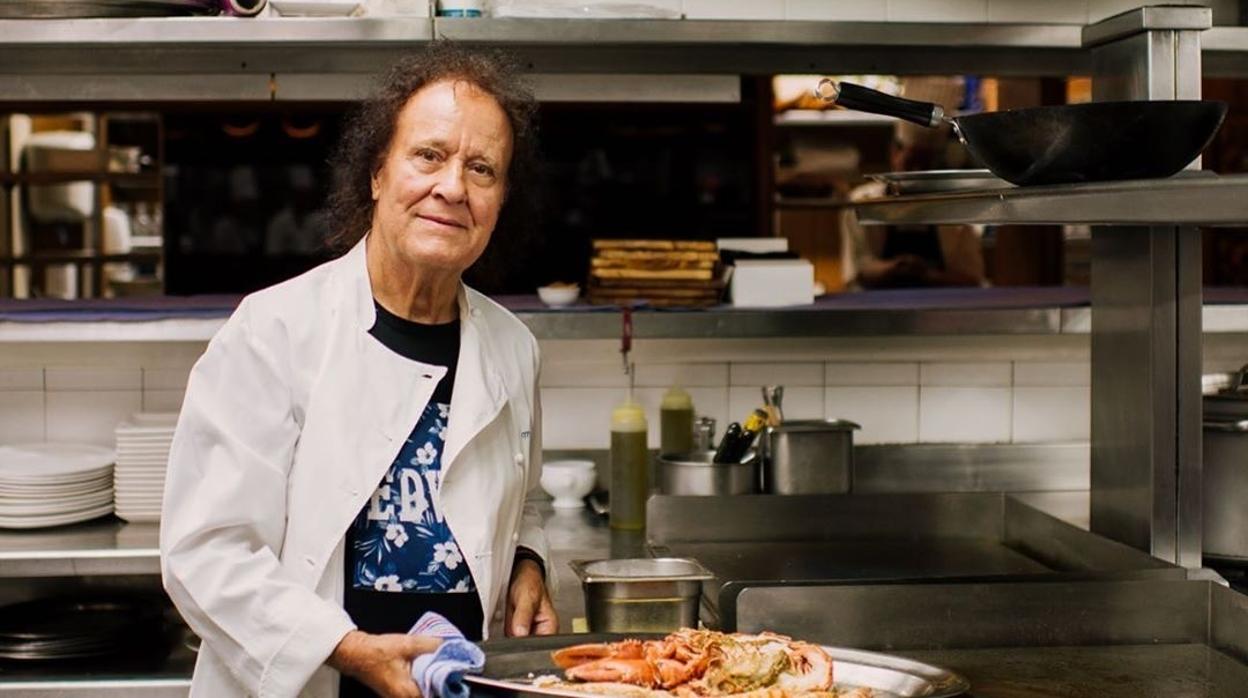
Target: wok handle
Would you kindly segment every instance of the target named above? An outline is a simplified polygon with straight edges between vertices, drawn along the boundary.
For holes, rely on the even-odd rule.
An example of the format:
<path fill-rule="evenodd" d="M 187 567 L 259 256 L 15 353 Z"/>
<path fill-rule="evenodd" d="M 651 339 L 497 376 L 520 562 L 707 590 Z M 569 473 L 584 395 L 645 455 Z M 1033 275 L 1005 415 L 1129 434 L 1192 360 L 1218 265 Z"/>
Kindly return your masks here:
<path fill-rule="evenodd" d="M 890 116 L 928 127 L 935 127 L 940 125 L 944 119 L 944 109 L 937 104 L 906 99 L 889 95 L 854 83 L 840 82 L 825 78 L 821 80 L 814 93 L 819 98 L 847 109 Z"/>

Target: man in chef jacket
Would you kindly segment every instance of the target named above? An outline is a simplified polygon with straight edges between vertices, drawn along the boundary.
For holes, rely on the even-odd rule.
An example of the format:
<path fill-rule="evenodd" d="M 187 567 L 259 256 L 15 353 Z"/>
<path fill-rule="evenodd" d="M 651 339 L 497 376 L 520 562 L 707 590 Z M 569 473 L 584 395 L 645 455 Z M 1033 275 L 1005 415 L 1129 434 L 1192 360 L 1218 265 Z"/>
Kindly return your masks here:
<path fill-rule="evenodd" d="M 438 640 L 406 634 L 421 614 L 432 609 L 449 618 L 471 639 L 483 638 L 497 609 L 507 635 L 552 634 L 559 627 L 546 583 L 547 549 L 537 513 L 525 507 L 525 494 L 539 483 L 541 446 L 537 342 L 517 318 L 460 281 L 494 235 L 522 218 L 534 155 L 534 103 L 505 59 L 437 43 L 395 65 L 349 123 L 333 163 L 335 183 L 329 209 L 338 258 L 306 274 L 246 297 L 192 370 L 170 457 L 160 536 L 165 588 L 190 626 L 203 640 L 191 689 L 192 696 L 418 696 L 410 671 L 412 658 L 436 648 Z"/>

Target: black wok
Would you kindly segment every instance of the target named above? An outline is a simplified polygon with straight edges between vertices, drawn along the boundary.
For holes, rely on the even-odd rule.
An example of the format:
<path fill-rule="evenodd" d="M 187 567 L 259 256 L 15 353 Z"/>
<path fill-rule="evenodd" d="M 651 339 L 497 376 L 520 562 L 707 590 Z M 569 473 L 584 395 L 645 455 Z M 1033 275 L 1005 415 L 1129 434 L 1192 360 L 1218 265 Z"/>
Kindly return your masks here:
<path fill-rule="evenodd" d="M 1071 105 L 1039 107 L 948 117 L 940 105 L 899 98 L 858 85 L 824 79 L 815 91 L 820 98 L 848 109 L 891 116 L 932 128 L 949 121 L 972 155 L 997 176 L 1018 185 L 1050 184 L 1169 177 L 1183 169 L 1207 146 L 1222 123 L 1227 110 L 1226 103 L 1208 100 L 1099 102 Z"/>

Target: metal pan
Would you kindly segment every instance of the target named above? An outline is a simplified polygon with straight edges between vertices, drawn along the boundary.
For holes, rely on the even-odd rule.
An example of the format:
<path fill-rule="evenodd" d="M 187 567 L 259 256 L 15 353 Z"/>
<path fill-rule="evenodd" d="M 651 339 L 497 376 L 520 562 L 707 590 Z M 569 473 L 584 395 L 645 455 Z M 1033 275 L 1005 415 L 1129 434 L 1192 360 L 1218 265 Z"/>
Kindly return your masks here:
<path fill-rule="evenodd" d="M 1227 104 L 1213 100 L 1100 102 L 1072 105 L 1040 107 L 949 117 L 940 105 L 895 97 L 859 85 L 823 79 L 815 90 L 820 98 L 848 109 L 892 116 L 930 128 L 949 122 L 972 155 L 997 176 L 1018 185 L 1052 184 L 1168 177 L 1180 171 L 1196 158 L 1210 142 L 1226 116 Z"/>
<path fill-rule="evenodd" d="M 824 647 L 833 658 L 833 674 L 837 689 L 847 692 L 859 687 L 872 689 L 874 698 L 945 698 L 963 694 L 970 689 L 969 682 L 959 675 L 942 668 L 892 655 L 833 647 Z M 569 698 L 584 698 L 589 694 L 532 686 L 532 680 L 539 676 L 561 674 L 549 657 L 552 651 L 573 644 L 617 641 L 627 636 L 608 634 L 540 637 L 493 641 L 483 644 L 487 657 L 483 676 L 465 676 L 474 696 L 563 696 Z M 627 637 L 648 637 L 643 635 L 631 635 Z"/>

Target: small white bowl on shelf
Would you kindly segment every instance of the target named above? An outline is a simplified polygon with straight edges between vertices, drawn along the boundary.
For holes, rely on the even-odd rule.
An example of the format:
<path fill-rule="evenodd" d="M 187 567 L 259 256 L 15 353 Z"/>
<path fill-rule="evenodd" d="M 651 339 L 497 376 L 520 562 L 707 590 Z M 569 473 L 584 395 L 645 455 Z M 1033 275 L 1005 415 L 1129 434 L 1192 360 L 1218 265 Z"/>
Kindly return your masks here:
<path fill-rule="evenodd" d="M 596 481 L 594 461 L 584 460 L 547 461 L 543 466 L 540 482 L 544 490 L 554 498 L 553 507 L 558 510 L 577 510 L 584 507 L 584 497 L 592 491 Z"/>
<path fill-rule="evenodd" d="M 538 295 L 542 302 L 551 307 L 565 307 L 573 304 L 578 300 L 580 293 L 580 287 L 576 284 L 553 284 L 537 288 Z"/>

